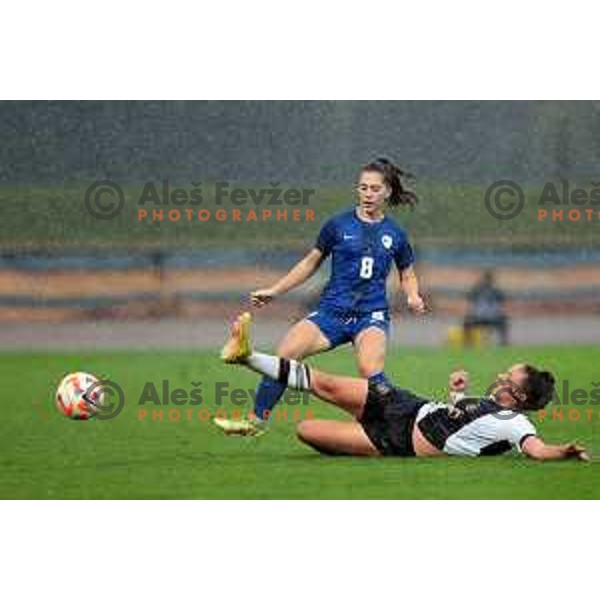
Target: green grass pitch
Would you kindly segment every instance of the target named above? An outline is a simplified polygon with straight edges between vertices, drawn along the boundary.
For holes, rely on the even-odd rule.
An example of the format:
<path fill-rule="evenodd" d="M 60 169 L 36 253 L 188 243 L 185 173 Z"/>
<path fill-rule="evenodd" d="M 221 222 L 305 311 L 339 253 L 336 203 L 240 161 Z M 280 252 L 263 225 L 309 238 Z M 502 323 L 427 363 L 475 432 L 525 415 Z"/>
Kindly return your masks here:
<path fill-rule="evenodd" d="M 118 351 L 74 355 L 4 354 L 0 363 L 3 386 L 0 443 L 0 498 L 9 498 L 357 498 L 600 498 L 600 462 L 582 464 L 573 462 L 537 463 L 515 455 L 481 459 L 367 459 L 322 457 L 295 439 L 293 422 L 274 422 L 268 434 L 258 439 L 224 438 L 210 423 L 196 419 L 198 409 L 216 410 L 213 391 L 216 381 L 230 382 L 231 387 L 253 389 L 258 377 L 242 368 L 222 366 L 213 353 L 182 352 L 165 354 Z M 592 389 L 592 381 L 599 381 L 600 348 L 489 348 L 477 352 L 396 350 L 388 358 L 388 371 L 395 381 L 420 393 L 443 397 L 448 372 L 455 367 L 469 368 L 474 389 L 485 389 L 502 367 L 523 359 L 553 369 L 561 380 L 568 379 L 570 388 Z M 53 390 L 64 373 L 80 369 L 120 383 L 127 399 L 123 412 L 112 421 L 71 422 L 57 413 L 52 404 Z M 166 412 L 177 407 L 164 405 L 164 421 L 138 420 L 139 407 L 138 402 L 146 381 L 153 381 L 160 391 L 162 379 L 169 379 L 171 388 L 191 389 L 191 382 L 202 382 L 202 405 L 182 407 L 179 422 L 168 421 Z M 598 407 L 582 406 L 579 410 L 594 408 L 593 420 L 570 421 L 565 414 L 575 406 L 563 407 L 564 420 L 538 423 L 539 430 L 550 443 L 577 439 L 586 444 L 594 455 L 600 452 Z M 355 373 L 351 351 L 342 350 L 311 360 L 313 364 L 338 373 Z M 313 399 L 308 407 L 319 417 L 334 417 L 342 413 Z M 189 422 L 185 410 L 194 410 Z M 222 407 L 231 410 L 233 405 L 225 402 Z"/>

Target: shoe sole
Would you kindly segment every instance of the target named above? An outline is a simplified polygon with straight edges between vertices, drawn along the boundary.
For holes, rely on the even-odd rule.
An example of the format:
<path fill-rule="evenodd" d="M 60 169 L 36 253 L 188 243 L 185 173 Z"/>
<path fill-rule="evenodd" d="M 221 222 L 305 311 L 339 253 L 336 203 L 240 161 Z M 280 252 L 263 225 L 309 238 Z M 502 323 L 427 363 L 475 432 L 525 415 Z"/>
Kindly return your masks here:
<path fill-rule="evenodd" d="M 257 428 L 253 429 L 249 429 L 240 431 L 229 430 L 223 426 L 223 421 L 218 419 L 213 419 L 213 424 L 219 428 L 225 435 L 243 437 L 258 437 L 266 433 Z"/>

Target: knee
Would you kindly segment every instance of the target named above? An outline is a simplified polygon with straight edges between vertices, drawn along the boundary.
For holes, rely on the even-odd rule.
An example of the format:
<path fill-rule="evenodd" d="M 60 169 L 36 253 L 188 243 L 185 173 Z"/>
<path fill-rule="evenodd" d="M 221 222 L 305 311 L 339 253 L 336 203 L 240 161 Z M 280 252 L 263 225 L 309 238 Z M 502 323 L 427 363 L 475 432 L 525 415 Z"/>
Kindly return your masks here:
<path fill-rule="evenodd" d="M 321 454 L 331 456 L 337 456 L 343 454 L 331 442 L 326 434 L 327 426 L 323 421 L 315 421 L 307 420 L 299 423 L 296 430 L 297 436 L 300 441 L 309 446 Z"/>
<path fill-rule="evenodd" d="M 323 426 L 325 423 L 321 420 L 307 419 L 297 424 L 296 432 L 298 439 L 305 443 L 313 445 L 323 437 L 324 430 Z"/>
<path fill-rule="evenodd" d="M 376 351 L 366 355 L 361 353 L 361 355 L 357 357 L 357 367 L 361 377 L 364 378 L 368 378 L 378 373 L 383 372 L 385 364 L 385 352 Z"/>
<path fill-rule="evenodd" d="M 339 391 L 339 386 L 334 380 L 334 379 L 326 375 L 320 374 L 312 379 L 312 390 L 319 396 L 325 398 L 333 398 Z M 308 422 L 306 426 L 310 426 Z"/>
<path fill-rule="evenodd" d="M 368 378 L 373 374 L 373 370 L 371 365 L 366 364 L 362 364 L 358 366 L 358 368 L 359 374 L 361 378 Z"/>
<path fill-rule="evenodd" d="M 299 440 L 305 443 L 310 443 L 313 438 L 312 431 L 313 433 L 313 423 L 310 421 L 301 421 L 298 425 L 296 429 L 296 434 Z"/>
<path fill-rule="evenodd" d="M 377 364 L 373 361 L 365 361 L 358 364 L 358 369 L 360 377 L 368 379 L 369 378 L 377 373 L 381 372 L 383 369 L 382 365 Z"/>
<path fill-rule="evenodd" d="M 276 352 L 277 356 L 288 359 L 293 359 L 300 360 L 302 357 L 301 353 L 295 348 L 291 347 L 285 342 L 281 342 L 278 346 Z"/>

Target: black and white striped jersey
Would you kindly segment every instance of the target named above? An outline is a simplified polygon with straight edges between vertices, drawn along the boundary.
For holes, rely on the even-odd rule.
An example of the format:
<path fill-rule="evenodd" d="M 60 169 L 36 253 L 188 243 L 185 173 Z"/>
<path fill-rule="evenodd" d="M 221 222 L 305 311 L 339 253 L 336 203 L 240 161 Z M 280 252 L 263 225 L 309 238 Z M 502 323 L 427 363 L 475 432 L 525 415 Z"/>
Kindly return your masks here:
<path fill-rule="evenodd" d="M 454 406 L 429 401 L 420 408 L 416 420 L 419 429 L 425 438 L 438 449 L 450 455 L 472 456 L 501 454 L 515 448 L 520 452 L 523 441 L 528 437 L 536 435 L 536 429 L 529 419 L 521 412 L 504 409 L 491 399 L 485 398 L 462 398 Z"/>

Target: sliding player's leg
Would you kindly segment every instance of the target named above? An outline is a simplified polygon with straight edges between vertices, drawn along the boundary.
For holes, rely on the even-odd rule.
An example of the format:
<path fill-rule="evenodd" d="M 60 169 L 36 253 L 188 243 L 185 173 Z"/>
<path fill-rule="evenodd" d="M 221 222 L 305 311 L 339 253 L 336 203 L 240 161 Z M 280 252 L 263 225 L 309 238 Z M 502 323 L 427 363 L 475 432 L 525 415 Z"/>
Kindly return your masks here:
<path fill-rule="evenodd" d="M 330 374 L 314 369 L 299 361 L 252 351 L 249 356 L 244 359 L 243 364 L 256 372 L 276 380 L 286 387 L 303 391 L 309 391 L 318 397 L 344 410 L 358 419 L 362 416 L 368 393 L 368 380 Z"/>
<path fill-rule="evenodd" d="M 321 399 L 344 410 L 357 419 L 362 417 L 368 394 L 368 381 L 364 379 L 335 375 L 310 368 L 310 384 L 312 393 Z"/>
<path fill-rule="evenodd" d="M 379 452 L 369 439 L 361 425 L 355 421 L 335 421 L 307 420 L 300 423 L 297 428 L 297 435 L 300 440 L 323 454 L 334 455 L 375 456 L 380 456 Z"/>
<path fill-rule="evenodd" d="M 308 320 L 303 320 L 292 327 L 287 333 L 277 348 L 276 354 L 284 358 L 300 360 L 309 356 L 328 350 L 331 346 L 328 338 L 324 335 L 316 324 Z M 268 415 L 272 413 L 274 408 L 281 398 L 286 388 L 284 384 L 264 375 L 258 386 L 254 406 L 254 413 L 259 420 L 266 420 Z"/>
<path fill-rule="evenodd" d="M 252 351 L 250 340 L 250 330 L 251 316 L 247 313 L 237 319 L 232 327 L 230 339 L 226 343 L 220 355 L 225 362 L 244 364 L 253 370 L 278 382 L 287 387 L 291 387 L 295 389 L 312 391 L 317 396 L 345 410 L 357 418 L 361 417 L 367 396 L 368 384 L 366 380 L 333 375 L 314 370 L 296 360 L 273 356 Z M 257 435 L 261 431 L 257 424 L 250 421 L 233 421 L 225 419 L 216 419 L 215 423 L 227 433 L 242 435 Z"/>

